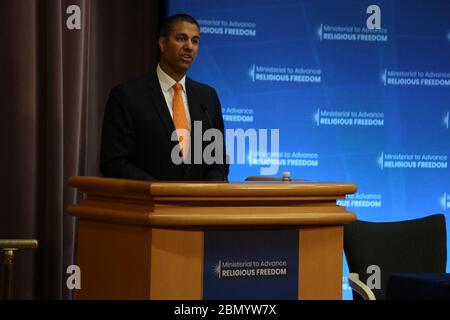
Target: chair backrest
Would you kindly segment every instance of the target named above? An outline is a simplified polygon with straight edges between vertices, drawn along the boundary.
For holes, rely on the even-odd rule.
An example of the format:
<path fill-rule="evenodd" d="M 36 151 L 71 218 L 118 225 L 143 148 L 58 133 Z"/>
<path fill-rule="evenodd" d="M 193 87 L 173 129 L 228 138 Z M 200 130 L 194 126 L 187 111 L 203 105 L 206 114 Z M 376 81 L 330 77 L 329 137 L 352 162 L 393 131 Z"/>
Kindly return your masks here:
<path fill-rule="evenodd" d="M 446 234 L 445 215 L 437 214 L 418 219 L 395 222 L 376 222 L 356 221 L 344 227 L 344 249 L 350 272 L 358 273 L 361 281 L 367 284 L 367 278 L 373 274 L 366 269 L 372 265 L 379 266 L 381 273 L 381 289 L 372 289 L 378 301 L 385 298 L 389 275 L 395 272 L 405 272 L 417 273 L 426 272 L 431 273 L 435 272 L 442 273 L 446 271 Z M 361 299 L 358 295 L 353 292 L 354 299 Z"/>

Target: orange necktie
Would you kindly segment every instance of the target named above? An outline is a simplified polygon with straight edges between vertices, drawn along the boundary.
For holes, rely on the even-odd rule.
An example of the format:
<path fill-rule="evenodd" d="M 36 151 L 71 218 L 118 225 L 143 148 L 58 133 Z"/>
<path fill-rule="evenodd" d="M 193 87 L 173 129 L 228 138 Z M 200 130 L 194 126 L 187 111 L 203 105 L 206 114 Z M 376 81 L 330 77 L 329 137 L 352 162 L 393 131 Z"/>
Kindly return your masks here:
<path fill-rule="evenodd" d="M 186 137 L 186 132 L 189 132 L 189 128 L 188 123 L 186 116 L 185 109 L 181 93 L 182 87 L 181 83 L 176 83 L 173 87 L 174 91 L 173 106 L 173 119 L 176 131 L 177 131 L 178 139 L 180 146 L 183 158 L 186 159 L 188 153 L 189 147 L 189 133 Z M 184 129 L 184 135 L 180 130 Z"/>

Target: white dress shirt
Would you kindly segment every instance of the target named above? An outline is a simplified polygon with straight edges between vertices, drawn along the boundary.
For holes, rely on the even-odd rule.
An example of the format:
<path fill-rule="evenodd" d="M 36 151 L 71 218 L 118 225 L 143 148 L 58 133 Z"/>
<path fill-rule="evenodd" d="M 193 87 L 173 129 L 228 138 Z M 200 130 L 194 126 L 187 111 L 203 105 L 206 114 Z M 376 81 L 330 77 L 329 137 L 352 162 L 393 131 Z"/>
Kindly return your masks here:
<path fill-rule="evenodd" d="M 166 73 L 162 70 L 159 64 L 158 64 L 156 72 L 157 72 L 157 76 L 169 111 L 173 120 L 173 102 L 174 92 L 173 85 L 177 82 L 173 79 Z M 190 131 L 191 129 L 191 122 L 186 91 L 185 85 L 186 75 L 178 82 L 182 85 L 182 89 L 181 93 L 185 110 L 187 120 Z"/>

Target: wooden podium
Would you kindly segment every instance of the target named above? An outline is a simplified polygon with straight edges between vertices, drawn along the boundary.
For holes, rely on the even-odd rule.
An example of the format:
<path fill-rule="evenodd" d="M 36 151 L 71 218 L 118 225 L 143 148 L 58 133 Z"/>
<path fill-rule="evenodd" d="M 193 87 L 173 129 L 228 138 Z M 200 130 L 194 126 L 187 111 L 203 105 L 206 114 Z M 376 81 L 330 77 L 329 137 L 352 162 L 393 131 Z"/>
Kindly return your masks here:
<path fill-rule="evenodd" d="M 298 230 L 299 234 L 298 271 L 298 299 L 341 299 L 342 289 L 342 275 L 343 225 L 356 219 L 356 215 L 337 205 L 335 201 L 357 191 L 356 186 L 349 183 L 336 183 L 263 181 L 239 183 L 195 183 L 150 182 L 92 177 L 71 177 L 68 183 L 86 195 L 85 199 L 67 209 L 70 214 L 78 218 L 77 264 L 81 267 L 81 289 L 76 292 L 76 299 L 203 299 L 203 265 L 204 231 L 214 229 L 251 230 L 268 228 Z"/>

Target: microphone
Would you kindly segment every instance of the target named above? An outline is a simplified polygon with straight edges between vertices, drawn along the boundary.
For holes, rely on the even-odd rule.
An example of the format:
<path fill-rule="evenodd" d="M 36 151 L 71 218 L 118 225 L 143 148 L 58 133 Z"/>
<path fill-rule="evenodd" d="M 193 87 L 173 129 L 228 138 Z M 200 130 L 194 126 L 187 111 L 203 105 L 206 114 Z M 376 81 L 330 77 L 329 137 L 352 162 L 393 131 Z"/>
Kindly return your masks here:
<path fill-rule="evenodd" d="M 205 105 L 204 104 L 200 104 L 200 106 L 202 110 L 207 116 L 209 123 L 212 129 L 213 127 L 214 129 L 213 123 L 210 116 L 208 111 Z M 229 181 L 226 178 L 225 167 L 225 163 L 221 165 L 219 165 L 219 167 L 223 176 L 223 181 Z"/>

